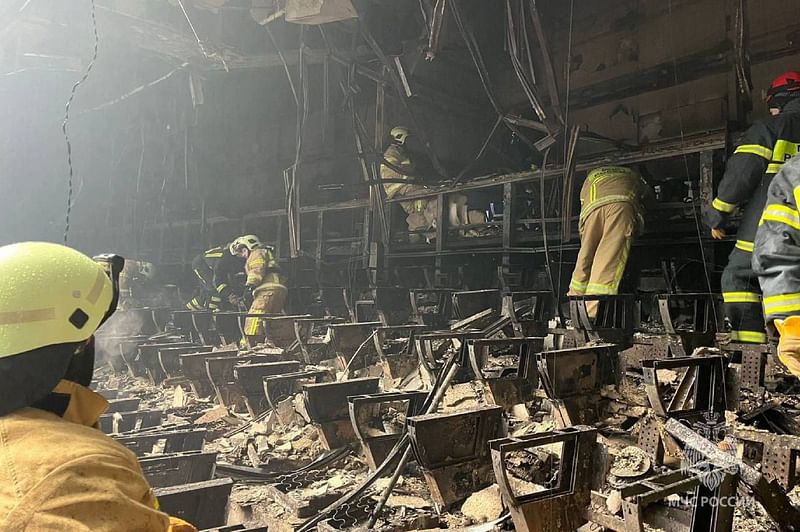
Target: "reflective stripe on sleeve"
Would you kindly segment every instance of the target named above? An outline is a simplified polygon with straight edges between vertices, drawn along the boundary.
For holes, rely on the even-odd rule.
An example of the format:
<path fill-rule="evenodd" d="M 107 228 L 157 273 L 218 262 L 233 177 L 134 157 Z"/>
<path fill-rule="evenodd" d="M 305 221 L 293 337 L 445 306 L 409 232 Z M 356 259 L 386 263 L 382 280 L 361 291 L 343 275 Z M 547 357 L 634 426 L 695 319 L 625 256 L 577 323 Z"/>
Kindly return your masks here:
<path fill-rule="evenodd" d="M 754 144 L 746 144 L 740 146 L 735 149 L 735 154 L 740 154 L 744 153 L 749 154 L 753 154 L 761 157 L 767 160 L 771 160 L 773 155 L 773 150 L 769 148 L 760 145 Z"/>
<path fill-rule="evenodd" d="M 726 213 L 732 213 L 736 209 L 736 205 L 724 201 L 719 198 L 715 198 L 712 202 L 712 207 L 718 211 Z"/>
<path fill-rule="evenodd" d="M 775 174 L 779 172 L 783 165 L 783 163 L 770 163 L 767 168 L 767 169 L 766 173 L 771 174 Z"/>
<path fill-rule="evenodd" d="M 800 293 L 792 293 L 766 297 L 763 302 L 764 312 L 767 315 L 772 315 L 800 311 Z"/>
<path fill-rule="evenodd" d="M 737 248 L 744 251 L 752 253 L 754 248 L 754 244 L 755 243 L 742 240 L 737 240 L 735 246 Z"/>
<path fill-rule="evenodd" d="M 762 215 L 761 222 L 770 221 L 784 224 L 800 231 L 800 213 L 796 210 L 784 205 L 773 204 L 766 207 Z"/>

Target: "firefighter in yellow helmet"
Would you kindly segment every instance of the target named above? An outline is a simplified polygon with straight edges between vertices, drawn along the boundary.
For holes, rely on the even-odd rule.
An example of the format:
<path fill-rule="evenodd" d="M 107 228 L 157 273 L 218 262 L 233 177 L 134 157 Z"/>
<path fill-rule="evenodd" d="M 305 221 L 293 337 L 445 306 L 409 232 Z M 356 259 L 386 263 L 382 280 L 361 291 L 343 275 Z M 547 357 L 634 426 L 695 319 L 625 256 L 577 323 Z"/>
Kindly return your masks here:
<path fill-rule="evenodd" d="M 0 530 L 182 531 L 194 531 L 194 527 L 159 511 L 157 502 L 134 454 L 97 429 L 97 421 L 109 404 L 102 397 L 89 389 L 94 367 L 94 332 L 115 310 L 118 299 L 118 276 L 124 261 L 118 256 L 100 256 L 97 262 L 71 248 L 51 243 L 27 242 L 0 247 L 0 464 Z"/>
<path fill-rule="evenodd" d="M 236 239 L 230 246 L 230 253 L 246 259 L 245 270 L 247 275 L 246 284 L 246 290 L 252 299 L 248 314 L 257 315 L 282 314 L 288 293 L 288 289 L 283 283 L 278 264 L 274 256 L 272 247 L 263 245 L 258 237 L 254 235 L 245 235 Z M 245 321 L 244 332 L 250 345 L 254 345 L 265 340 L 264 323 L 258 317 L 248 317 Z"/>
<path fill-rule="evenodd" d="M 192 299 L 187 302 L 185 306 L 188 310 L 209 310 L 213 311 L 226 310 L 239 307 L 240 301 L 239 295 L 235 294 L 232 285 L 234 275 L 241 272 L 243 261 L 232 252 L 232 244 L 226 244 L 209 249 L 195 257 L 192 263 L 192 269 L 199 283 Z"/>
<path fill-rule="evenodd" d="M 383 185 L 386 197 L 390 199 L 420 192 L 427 188 L 423 185 L 404 181 L 415 180 L 416 168 L 405 144 L 411 133 L 407 127 L 397 126 L 390 131 L 391 143 L 385 151 L 380 169 L 381 179 L 389 182 Z M 436 196 L 399 202 L 407 216 L 406 220 L 409 232 L 409 241 L 413 243 L 433 238 L 435 233 L 438 204 Z M 455 227 L 470 224 L 486 223 L 485 213 L 469 209 L 466 195 L 457 194 L 448 194 L 448 202 L 446 213 L 450 226 Z M 476 231 L 468 231 L 465 236 L 477 236 Z"/>

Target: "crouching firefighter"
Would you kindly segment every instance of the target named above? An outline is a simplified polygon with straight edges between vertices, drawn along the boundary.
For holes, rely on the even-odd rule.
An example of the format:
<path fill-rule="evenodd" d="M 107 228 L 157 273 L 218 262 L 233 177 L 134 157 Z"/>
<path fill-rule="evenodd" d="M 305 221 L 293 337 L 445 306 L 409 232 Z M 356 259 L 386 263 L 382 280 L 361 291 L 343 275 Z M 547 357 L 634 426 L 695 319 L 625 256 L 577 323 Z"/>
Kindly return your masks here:
<path fill-rule="evenodd" d="M 115 311 L 118 299 L 118 276 L 125 260 L 117 256 L 100 256 L 97 262 L 70 248 L 53 243 L 27 242 L 0 247 L 0 464 L 0 529 L 7 531 L 39 530 L 119 532 L 123 530 L 188 532 L 195 530 L 194 526 L 160 512 L 157 501 L 133 453 L 97 429 L 98 419 L 109 405 L 104 398 L 89 389 L 94 369 L 94 333 Z"/>
<path fill-rule="evenodd" d="M 211 248 L 199 255 L 192 261 L 192 269 L 198 281 L 198 286 L 191 300 L 185 305 L 188 310 L 209 310 L 214 311 L 238 307 L 241 300 L 231 286 L 232 278 L 243 269 L 243 261 L 232 252 L 232 244 Z"/>
<path fill-rule="evenodd" d="M 569 295 L 616 295 L 627 264 L 632 242 L 637 232 L 643 228 L 643 201 L 649 194 L 649 188 L 638 172 L 626 167 L 598 167 L 589 173 L 582 186 L 580 194 L 581 208 L 579 219 L 580 247 L 570 285 Z M 596 318 L 599 302 L 591 301 L 586 304 L 588 317 Z"/>
<path fill-rule="evenodd" d="M 231 248 L 238 256 L 246 259 L 245 270 L 247 275 L 245 300 L 252 300 L 248 313 L 250 315 L 259 315 L 282 314 L 289 289 L 283 284 L 278 264 L 274 256 L 272 247 L 263 245 L 256 235 L 246 235 L 239 238 L 231 244 Z M 265 328 L 261 319 L 257 317 L 249 317 L 245 319 L 244 330 L 248 343 L 252 346 L 264 341 L 266 337 Z"/>
<path fill-rule="evenodd" d="M 780 335 L 778 350 L 779 359 L 794 375 L 800 378 L 800 157 L 795 157 L 786 163 L 773 179 L 768 191 L 767 201 L 756 233 L 752 264 L 753 270 L 758 276 L 763 295 L 763 306 L 767 327 Z"/>
<path fill-rule="evenodd" d="M 390 131 L 391 142 L 385 151 L 380 168 L 381 179 L 388 182 L 383 185 L 387 199 L 424 192 L 428 188 L 420 183 L 415 175 L 419 171 L 406 145 L 410 132 L 407 127 L 397 126 Z M 438 206 L 438 199 L 435 195 L 430 197 L 411 199 L 399 202 L 405 214 L 409 233 L 409 242 L 416 243 L 435 238 Z M 486 223 L 485 213 L 469 209 L 467 196 L 459 193 L 451 193 L 446 196 L 447 202 L 445 213 L 451 227 Z M 468 230 L 462 236 L 479 236 L 476 230 Z"/>
<path fill-rule="evenodd" d="M 751 126 L 727 163 L 725 173 L 718 187 L 717 195 L 711 204 L 704 206 L 703 217 L 712 230 L 712 238 L 720 239 L 726 236 L 726 224 L 728 216 L 740 207 L 744 209 L 736 237 L 736 242 L 721 278 L 725 314 L 731 326 L 731 340 L 746 343 L 765 343 L 766 339 L 759 281 L 751 266 L 756 230 L 766 202 L 768 187 L 786 160 L 797 153 L 800 140 L 800 72 L 786 72 L 774 80 L 768 93 L 767 102 L 771 116 Z"/>

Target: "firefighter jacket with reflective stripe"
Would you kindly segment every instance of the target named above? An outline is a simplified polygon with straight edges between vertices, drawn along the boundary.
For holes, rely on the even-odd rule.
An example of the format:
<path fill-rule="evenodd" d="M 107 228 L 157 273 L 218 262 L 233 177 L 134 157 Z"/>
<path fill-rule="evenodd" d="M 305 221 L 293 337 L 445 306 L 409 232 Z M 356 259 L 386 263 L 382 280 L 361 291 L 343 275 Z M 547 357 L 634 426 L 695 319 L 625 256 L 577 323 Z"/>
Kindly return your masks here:
<path fill-rule="evenodd" d="M 252 251 L 249 256 L 245 265 L 245 269 L 247 276 L 246 286 L 254 288 L 256 292 L 260 287 L 272 285 L 283 285 L 278 264 L 271 249 L 259 248 Z"/>
<path fill-rule="evenodd" d="M 222 246 L 207 250 L 193 260 L 192 267 L 195 273 L 205 288 L 212 293 L 216 293 L 219 298 L 226 300 L 233 292 L 229 285 L 232 277 L 243 270 L 243 262 L 240 257 L 232 255 L 226 247 Z"/>
<path fill-rule="evenodd" d="M 404 147 L 400 145 L 393 144 L 388 147 L 384 153 L 384 159 L 405 173 L 399 172 L 385 164 L 381 164 L 380 169 L 381 179 L 407 180 L 414 170 L 414 165 Z M 405 185 L 402 183 L 389 183 L 384 185 L 384 189 L 388 199 L 394 198 Z"/>
<path fill-rule="evenodd" d="M 581 207 L 579 224 L 582 225 L 587 216 L 596 209 L 604 205 L 621 202 L 631 204 L 635 209 L 640 229 L 643 225 L 642 214 L 642 201 L 647 189 L 646 185 L 639 174 L 634 170 L 624 167 L 607 166 L 594 169 L 588 175 L 582 186 L 580 194 Z"/>
<path fill-rule="evenodd" d="M 759 223 L 752 260 L 753 269 L 758 275 L 763 294 L 763 307 L 767 322 L 793 315 L 800 315 L 800 213 L 798 209 L 800 202 L 800 157 L 795 157 L 785 164 L 780 171 L 773 179 L 768 192 L 767 202 Z"/>
<path fill-rule="evenodd" d="M 157 510 L 157 502 L 134 453 L 93 427 L 109 403 L 89 389 L 68 381 L 62 381 L 54 391 L 59 394 L 69 396 L 69 403 L 62 416 L 37 408 L 24 408 L 0 418 L 0 529 L 4 531 L 42 530 L 119 532 L 125 530 L 160 532 L 171 530 L 169 516 Z"/>
<path fill-rule="evenodd" d="M 779 115 L 767 118 L 752 125 L 746 132 L 741 142 L 728 160 L 723 178 L 719 185 L 716 198 L 712 201 L 711 208 L 704 209 L 704 216 L 707 224 L 713 228 L 722 227 L 729 215 L 745 202 L 756 202 L 757 208 L 745 210 L 737 235 L 737 248 L 752 252 L 752 245 L 762 209 L 765 202 L 769 183 L 785 162 L 797 153 L 800 142 L 800 97 L 788 102 Z"/>
<path fill-rule="evenodd" d="M 399 172 L 385 164 L 381 164 L 380 170 L 382 179 L 403 180 L 415 180 L 412 175 L 416 168 L 403 145 L 391 144 L 384 153 L 384 159 L 403 172 Z M 413 193 L 425 189 L 423 185 L 411 182 L 407 183 L 390 183 L 384 184 L 384 190 L 388 199 Z M 401 206 L 407 214 L 422 213 L 433 198 L 421 198 L 402 202 Z"/>

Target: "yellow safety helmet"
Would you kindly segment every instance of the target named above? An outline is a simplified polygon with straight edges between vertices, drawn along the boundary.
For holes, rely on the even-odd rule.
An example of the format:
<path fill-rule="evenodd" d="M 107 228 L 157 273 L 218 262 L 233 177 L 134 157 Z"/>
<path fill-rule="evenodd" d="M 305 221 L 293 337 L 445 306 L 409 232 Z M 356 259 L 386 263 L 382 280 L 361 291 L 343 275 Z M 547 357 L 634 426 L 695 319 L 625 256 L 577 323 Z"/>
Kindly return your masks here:
<path fill-rule="evenodd" d="M 75 355 L 81 352 L 97 329 L 115 310 L 118 297 L 116 283 L 112 280 L 122 267 L 122 258 L 115 256 L 104 256 L 94 260 L 73 249 L 57 244 L 41 242 L 25 242 L 0 247 L 0 415 L 31 405 L 47 396 L 66 374 Z"/>
<path fill-rule="evenodd" d="M 390 131 L 390 135 L 394 141 L 400 144 L 404 144 L 410 133 L 409 129 L 403 126 L 396 126 Z"/>
<path fill-rule="evenodd" d="M 230 245 L 229 249 L 231 254 L 236 254 L 239 248 L 244 247 L 251 251 L 262 246 L 260 239 L 255 235 L 243 235 L 234 240 Z"/>

